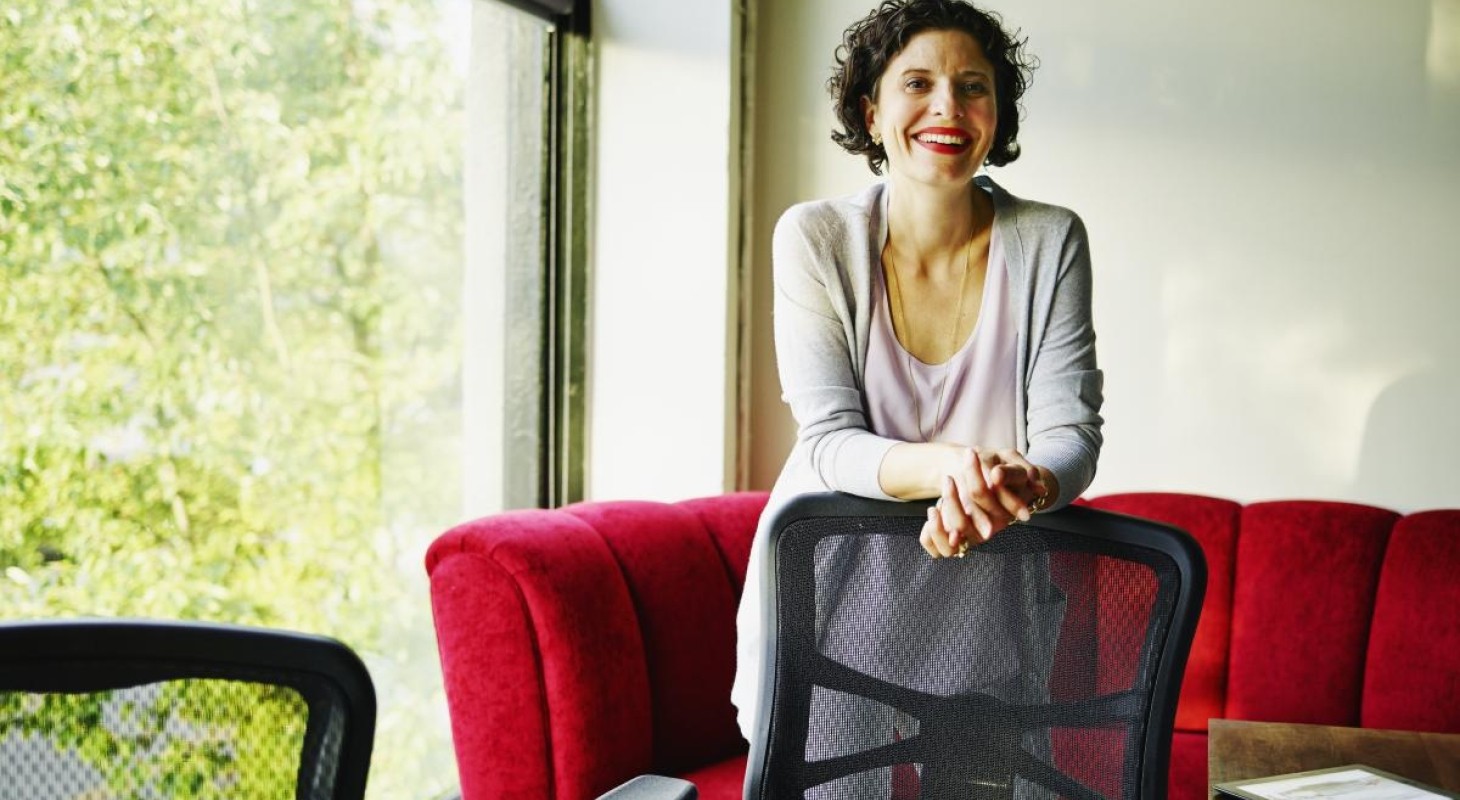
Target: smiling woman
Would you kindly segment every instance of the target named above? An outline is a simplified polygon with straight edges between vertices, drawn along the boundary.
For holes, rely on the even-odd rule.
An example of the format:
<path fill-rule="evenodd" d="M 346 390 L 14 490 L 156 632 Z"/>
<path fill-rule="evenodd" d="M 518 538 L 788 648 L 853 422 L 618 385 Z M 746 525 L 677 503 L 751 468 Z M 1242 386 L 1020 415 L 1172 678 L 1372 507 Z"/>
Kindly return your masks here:
<path fill-rule="evenodd" d="M 829 85 L 841 129 L 831 138 L 888 179 L 854 196 L 797 204 L 784 213 L 774 234 L 775 344 L 783 394 L 798 425 L 798 439 L 780 475 L 756 540 L 740 613 L 740 661 L 734 694 L 746 738 L 754 735 L 763 652 L 759 585 L 766 524 L 792 495 L 834 489 L 875 499 L 933 500 L 920 541 L 931 558 L 956 556 L 1030 514 L 1063 506 L 1081 493 L 1093 478 L 1101 441 L 1101 374 L 1096 365 L 1090 309 L 1090 263 L 1083 224 L 1067 209 L 1017 198 L 978 171 L 1018 159 L 1019 103 L 1033 66 L 1020 40 L 1003 29 L 998 17 L 959 0 L 888 0 L 846 31 Z M 824 723 L 824 737 L 814 743 L 828 754 L 877 743 L 842 741 L 855 733 L 836 730 L 834 701 L 812 713 Z M 846 785 L 822 787 L 831 796 L 874 796 L 886 776 L 862 776 Z M 979 670 L 951 680 L 967 690 Z M 896 736 L 893 721 L 874 736 Z"/>
<path fill-rule="evenodd" d="M 832 140 L 851 153 L 865 154 L 874 174 L 880 174 L 880 166 L 886 159 L 864 117 L 864 98 L 877 99 L 880 83 L 889 71 L 889 61 L 900 55 L 907 38 L 921 31 L 949 33 L 960 29 L 978 45 L 980 58 L 993 73 L 982 77 L 988 91 L 993 91 L 998 123 L 988 162 L 991 166 L 1004 166 L 1019 157 L 1020 100 L 1028 86 L 1036 61 L 1025 52 L 1023 41 L 1003 30 L 996 15 L 962 12 L 959 25 L 948 26 L 950 10 L 938 5 L 892 2 L 847 29 L 837 55 L 837 66 L 826 87 L 835 99 L 834 110 L 843 130 L 832 134 Z"/>
<path fill-rule="evenodd" d="M 915 34 L 889 64 L 870 95 L 860 97 L 866 129 L 887 160 L 892 175 L 932 184 L 946 181 L 962 187 L 986 159 L 996 134 L 998 119 L 992 67 L 979 44 L 964 31 L 930 30 Z"/>

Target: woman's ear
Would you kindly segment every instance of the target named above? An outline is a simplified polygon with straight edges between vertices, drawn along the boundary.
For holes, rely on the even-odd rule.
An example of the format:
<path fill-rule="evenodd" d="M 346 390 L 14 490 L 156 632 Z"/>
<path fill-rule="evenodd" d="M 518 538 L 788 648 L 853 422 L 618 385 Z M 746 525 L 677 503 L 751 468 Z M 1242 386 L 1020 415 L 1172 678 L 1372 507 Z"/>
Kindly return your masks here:
<path fill-rule="evenodd" d="M 864 124 L 870 136 L 876 141 L 880 141 L 881 137 L 876 128 L 876 105 L 870 98 L 864 95 L 861 99 L 861 105 L 864 115 Z"/>

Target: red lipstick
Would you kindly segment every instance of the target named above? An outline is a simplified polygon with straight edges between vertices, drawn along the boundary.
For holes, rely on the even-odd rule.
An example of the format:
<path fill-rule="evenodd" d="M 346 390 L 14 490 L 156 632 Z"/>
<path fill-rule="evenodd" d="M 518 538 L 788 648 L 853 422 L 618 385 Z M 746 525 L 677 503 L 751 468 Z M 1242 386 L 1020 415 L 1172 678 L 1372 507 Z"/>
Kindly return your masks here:
<path fill-rule="evenodd" d="M 930 127 L 918 131 L 912 136 L 915 142 L 925 148 L 937 153 L 948 155 L 955 155 L 963 153 L 971 147 L 973 140 L 973 136 L 963 129 L 947 127 Z M 929 137 L 939 137 L 944 141 L 935 141 Z M 956 138 L 956 141 L 949 141 L 949 138 Z"/>

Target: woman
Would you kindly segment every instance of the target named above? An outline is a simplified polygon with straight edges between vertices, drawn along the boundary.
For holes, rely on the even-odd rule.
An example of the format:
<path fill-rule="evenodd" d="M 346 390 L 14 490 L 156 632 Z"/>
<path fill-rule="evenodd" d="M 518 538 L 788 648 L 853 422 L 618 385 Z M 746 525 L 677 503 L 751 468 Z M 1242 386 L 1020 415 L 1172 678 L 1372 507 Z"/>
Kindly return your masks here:
<path fill-rule="evenodd" d="M 759 571 L 766 523 L 785 500 L 798 493 L 833 490 L 882 499 L 938 499 L 921 531 L 921 545 L 933 559 L 954 556 L 1036 512 L 1060 508 L 1083 492 L 1093 478 L 1101 442 L 1102 374 L 1097 370 L 1090 312 L 1090 262 L 1083 224 L 1071 211 L 1014 197 L 978 172 L 982 165 L 1001 166 L 1018 158 L 1018 104 L 1032 66 L 996 18 L 960 0 L 888 0 L 846 31 L 829 84 L 841 128 L 831 138 L 889 177 L 855 196 L 800 204 L 786 211 L 774 232 L 775 338 L 783 395 L 798 423 L 798 439 L 775 486 L 755 544 L 740 613 L 739 669 L 732 695 L 746 739 L 754 739 L 761 651 Z"/>

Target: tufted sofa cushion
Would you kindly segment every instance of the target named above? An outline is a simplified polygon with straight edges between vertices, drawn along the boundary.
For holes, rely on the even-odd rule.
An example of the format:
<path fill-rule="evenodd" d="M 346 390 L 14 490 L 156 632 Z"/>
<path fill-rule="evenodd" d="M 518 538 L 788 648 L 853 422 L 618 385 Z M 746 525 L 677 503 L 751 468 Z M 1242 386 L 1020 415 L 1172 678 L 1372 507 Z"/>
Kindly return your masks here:
<path fill-rule="evenodd" d="M 1364 727 L 1441 732 L 1460 732 L 1460 579 L 1460 511 L 1435 511 L 1410 515 L 1398 521 L 1390 536 L 1377 591 L 1367 655 L 1359 720 Z"/>
<path fill-rule="evenodd" d="M 586 503 L 564 509 L 511 512 L 462 524 L 439 537 L 427 552 L 433 609 L 463 794 L 469 798 L 591 798 L 640 773 L 695 774 L 707 799 L 739 797 L 745 752 L 728 698 L 734 667 L 734 618 L 755 526 L 767 495 L 746 493 L 673 504 L 638 502 Z"/>

